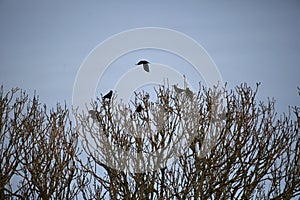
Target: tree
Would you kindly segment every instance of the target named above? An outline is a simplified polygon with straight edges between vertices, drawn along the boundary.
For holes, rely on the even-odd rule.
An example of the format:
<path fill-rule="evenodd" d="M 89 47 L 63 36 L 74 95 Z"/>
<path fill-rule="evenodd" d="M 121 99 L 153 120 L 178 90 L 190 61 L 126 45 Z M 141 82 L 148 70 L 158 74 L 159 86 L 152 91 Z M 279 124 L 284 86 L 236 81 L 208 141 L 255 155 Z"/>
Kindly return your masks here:
<path fill-rule="evenodd" d="M 157 101 L 151 102 L 148 94 L 142 93 L 136 94 L 133 106 L 116 104 L 114 97 L 110 103 L 101 99 L 92 104 L 96 120 L 90 120 L 88 115 L 76 113 L 77 122 L 80 126 L 80 133 L 83 140 L 83 147 L 89 158 L 86 163 L 81 162 L 82 169 L 91 175 L 89 180 L 94 182 L 98 189 L 98 193 L 91 189 L 83 191 L 86 197 L 108 197 L 112 199 L 254 199 L 288 199 L 300 197 L 299 128 L 299 107 L 293 107 L 297 120 L 290 113 L 278 115 L 275 110 L 275 100 L 269 100 L 265 103 L 256 100 L 259 83 L 254 91 L 244 83 L 232 90 L 220 89 L 216 88 L 208 89 L 201 87 L 198 93 L 194 94 L 191 98 L 184 93 L 176 93 L 168 87 L 162 86 L 156 91 Z M 135 112 L 136 108 L 141 105 L 144 109 L 139 112 Z M 177 160 L 172 160 L 175 155 Z"/>
<path fill-rule="evenodd" d="M 71 119 L 68 107 L 59 105 L 50 109 L 40 103 L 37 95 L 30 98 L 23 90 L 13 89 L 5 94 L 2 86 L 0 91 L 0 199 L 143 199 L 296 199 L 300 197 L 300 165 L 299 161 L 300 151 L 300 106 L 290 107 L 290 113 L 278 115 L 275 108 L 275 100 L 269 99 L 266 103 L 256 100 L 259 85 L 254 89 L 242 83 L 233 90 L 217 87 L 208 89 L 201 86 L 197 93 L 184 89 L 180 92 L 175 92 L 173 87 L 161 86 L 156 90 L 156 97 L 151 98 L 146 92 L 136 93 L 135 98 L 129 105 L 116 103 L 115 93 L 109 100 L 101 98 L 91 104 L 93 110 L 84 112 L 74 111 L 76 126 Z"/>
<path fill-rule="evenodd" d="M 77 132 L 73 130 L 73 126 L 69 118 L 69 112 L 67 108 L 63 107 L 58 104 L 56 108 L 48 111 L 45 104 L 42 107 L 36 94 L 31 101 L 25 92 L 20 91 L 19 96 L 16 96 L 18 89 L 13 89 L 5 95 L 3 93 L 3 87 L 1 87 L 0 93 L 1 111 L 0 109 L 1 121 L 0 127 L 1 133 L 1 169 L 1 178 L 0 199 L 53 199 L 71 199 L 77 196 L 79 192 L 79 185 L 75 182 L 80 173 L 76 165 L 75 157 L 78 153 L 77 142 L 78 137 Z M 11 185 L 11 179 L 14 175 L 18 178 L 19 184 L 13 188 Z"/>
<path fill-rule="evenodd" d="M 23 127 L 22 121 L 24 120 L 24 116 L 22 112 L 28 100 L 28 95 L 21 91 L 19 98 L 15 98 L 15 94 L 17 93 L 19 89 L 12 89 L 9 93 L 4 94 L 3 86 L 1 86 L 0 91 L 0 117 L 1 115 L 0 124 L 0 199 L 4 199 L 8 197 L 18 195 L 12 192 L 11 180 L 20 170 L 19 166 L 19 162 L 21 155 L 21 151 L 27 151 L 28 149 L 23 143 L 23 138 L 22 134 L 18 134 Z"/>

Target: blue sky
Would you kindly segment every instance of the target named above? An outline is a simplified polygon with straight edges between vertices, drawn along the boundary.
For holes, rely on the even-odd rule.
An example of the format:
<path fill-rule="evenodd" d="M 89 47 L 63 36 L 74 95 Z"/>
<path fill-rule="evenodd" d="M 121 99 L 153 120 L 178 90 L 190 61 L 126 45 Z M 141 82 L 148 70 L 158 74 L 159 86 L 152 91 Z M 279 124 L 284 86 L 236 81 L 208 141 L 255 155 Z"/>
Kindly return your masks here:
<path fill-rule="evenodd" d="M 41 100 L 53 107 L 57 102 L 67 101 L 70 106 L 72 95 L 73 85 L 80 65 L 94 47 L 112 35 L 131 29 L 145 27 L 160 27 L 172 29 L 183 33 L 191 37 L 204 47 L 216 64 L 224 80 L 232 87 L 246 81 L 250 86 L 255 86 L 256 81 L 263 82 L 258 97 L 265 101 L 267 97 L 275 97 L 279 111 L 286 111 L 288 105 L 299 105 L 299 98 L 297 94 L 297 86 L 300 86 L 300 2 L 296 0 L 281 1 L 277 0 L 269 1 L 174 1 L 60 1 L 56 0 L 48 1 L 29 0 L 25 1 L 9 0 L 0 0 L 0 84 L 3 84 L 6 90 L 18 86 L 32 94 L 35 89 Z M 139 51 L 133 56 L 129 54 L 126 62 L 130 63 L 140 56 L 147 58 L 154 62 L 171 66 L 175 63 L 170 60 L 171 56 L 161 52 Z M 113 68 L 107 72 L 105 79 L 109 80 L 114 73 Z M 105 93 L 107 88 L 100 92 Z M 121 62 L 115 61 L 115 65 Z"/>

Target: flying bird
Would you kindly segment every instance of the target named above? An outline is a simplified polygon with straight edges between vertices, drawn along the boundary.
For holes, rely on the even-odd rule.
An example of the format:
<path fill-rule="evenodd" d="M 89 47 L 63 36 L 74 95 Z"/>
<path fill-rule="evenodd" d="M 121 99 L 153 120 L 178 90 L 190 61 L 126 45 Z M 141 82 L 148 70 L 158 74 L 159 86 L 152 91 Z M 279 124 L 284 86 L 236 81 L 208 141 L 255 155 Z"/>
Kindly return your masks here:
<path fill-rule="evenodd" d="M 107 99 L 111 99 L 113 92 L 111 89 L 107 94 L 103 96 L 103 100 Z"/>
<path fill-rule="evenodd" d="M 147 72 L 150 72 L 149 64 L 151 64 L 149 62 L 145 60 L 143 60 L 139 61 L 136 65 L 143 65 L 143 69 Z"/>
<path fill-rule="evenodd" d="M 175 85 L 173 85 L 174 88 L 176 93 L 180 93 L 186 90 L 179 88 Z"/>

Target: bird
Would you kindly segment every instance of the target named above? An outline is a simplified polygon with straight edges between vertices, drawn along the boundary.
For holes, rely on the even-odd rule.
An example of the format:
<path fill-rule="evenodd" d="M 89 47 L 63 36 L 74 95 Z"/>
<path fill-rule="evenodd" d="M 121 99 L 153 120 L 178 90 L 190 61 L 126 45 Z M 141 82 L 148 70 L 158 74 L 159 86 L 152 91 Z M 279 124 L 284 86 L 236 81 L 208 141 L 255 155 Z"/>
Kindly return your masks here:
<path fill-rule="evenodd" d="M 224 112 L 220 113 L 219 112 L 218 116 L 220 120 L 224 120 L 228 117 L 228 113 Z"/>
<path fill-rule="evenodd" d="M 143 100 L 147 101 L 147 99 L 148 101 L 150 97 L 149 93 L 146 93 L 144 97 L 143 96 Z"/>
<path fill-rule="evenodd" d="M 179 88 L 175 85 L 173 85 L 174 88 L 176 93 L 180 93 L 186 90 Z"/>
<path fill-rule="evenodd" d="M 92 110 L 90 110 L 88 111 L 90 115 L 93 120 L 97 120 L 97 117 L 98 111 Z"/>
<path fill-rule="evenodd" d="M 193 94 L 194 95 L 192 91 L 187 87 L 185 91 L 187 96 L 190 98 L 193 98 Z"/>
<path fill-rule="evenodd" d="M 139 113 L 144 109 L 141 104 L 139 104 L 136 109 L 136 110 L 134 111 Z"/>
<path fill-rule="evenodd" d="M 147 61 L 145 60 L 141 60 L 135 65 L 143 65 L 143 69 L 147 72 L 150 72 L 149 64 L 151 64 Z"/>
<path fill-rule="evenodd" d="M 111 99 L 113 92 L 111 89 L 107 94 L 103 96 L 103 100 L 107 99 Z"/>

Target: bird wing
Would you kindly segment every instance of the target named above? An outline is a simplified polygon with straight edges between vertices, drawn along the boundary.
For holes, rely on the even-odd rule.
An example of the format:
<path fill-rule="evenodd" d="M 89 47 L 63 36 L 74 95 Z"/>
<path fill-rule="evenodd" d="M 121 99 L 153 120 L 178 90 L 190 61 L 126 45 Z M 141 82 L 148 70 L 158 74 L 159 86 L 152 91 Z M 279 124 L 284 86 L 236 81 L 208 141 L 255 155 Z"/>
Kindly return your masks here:
<path fill-rule="evenodd" d="M 149 65 L 147 64 L 143 64 L 143 68 L 146 72 L 150 72 Z"/>

